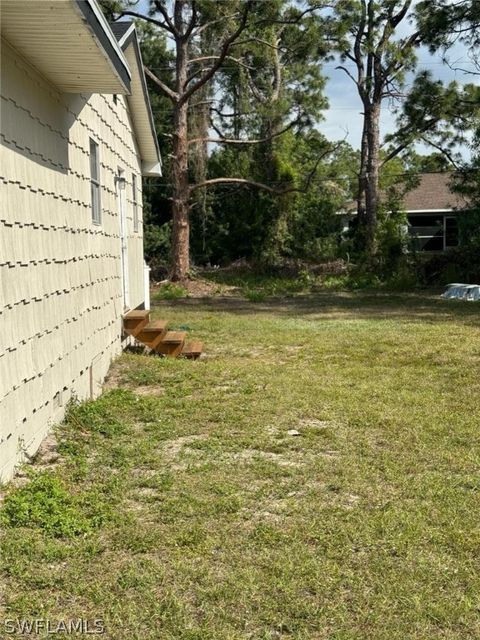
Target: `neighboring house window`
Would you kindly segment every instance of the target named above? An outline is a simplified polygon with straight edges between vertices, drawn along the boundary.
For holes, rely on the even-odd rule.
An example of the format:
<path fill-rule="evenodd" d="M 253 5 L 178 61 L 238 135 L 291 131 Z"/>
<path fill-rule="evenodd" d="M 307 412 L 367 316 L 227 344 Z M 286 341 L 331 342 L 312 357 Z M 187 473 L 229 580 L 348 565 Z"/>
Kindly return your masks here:
<path fill-rule="evenodd" d="M 410 235 L 414 238 L 415 246 L 418 251 L 430 251 L 434 252 L 442 251 L 448 248 L 458 246 L 459 240 L 457 217 L 440 214 L 425 214 L 409 215 L 408 218 Z"/>
<path fill-rule="evenodd" d="M 137 182 L 136 175 L 132 173 L 132 192 L 133 214 L 133 218 L 134 232 L 138 232 L 139 225 L 138 214 L 137 191 Z"/>
<path fill-rule="evenodd" d="M 100 188 L 100 175 L 99 162 L 98 145 L 94 140 L 90 139 L 90 168 L 91 194 L 92 222 L 96 224 L 101 224 Z"/>

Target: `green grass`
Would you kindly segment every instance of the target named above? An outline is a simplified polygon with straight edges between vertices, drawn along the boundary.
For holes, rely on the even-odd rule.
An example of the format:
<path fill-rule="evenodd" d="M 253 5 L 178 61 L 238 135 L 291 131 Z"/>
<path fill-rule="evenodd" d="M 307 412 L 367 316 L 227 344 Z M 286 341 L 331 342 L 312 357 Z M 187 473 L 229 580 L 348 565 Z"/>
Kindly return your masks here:
<path fill-rule="evenodd" d="M 177 325 L 188 323 L 191 335 L 204 341 L 207 357 L 195 362 L 124 354 L 114 366 L 120 388 L 107 391 L 99 400 L 71 407 L 59 434 L 63 462 L 53 471 L 33 472 L 31 484 L 8 494 L 2 515 L 1 561 L 5 594 L 3 618 L 104 619 L 107 638 L 114 640 L 225 640 L 250 639 L 341 640 L 472 639 L 480 637 L 480 459 L 480 306 L 413 295 L 318 293 L 314 295 L 251 303 L 241 298 L 163 302 L 153 314 Z"/>

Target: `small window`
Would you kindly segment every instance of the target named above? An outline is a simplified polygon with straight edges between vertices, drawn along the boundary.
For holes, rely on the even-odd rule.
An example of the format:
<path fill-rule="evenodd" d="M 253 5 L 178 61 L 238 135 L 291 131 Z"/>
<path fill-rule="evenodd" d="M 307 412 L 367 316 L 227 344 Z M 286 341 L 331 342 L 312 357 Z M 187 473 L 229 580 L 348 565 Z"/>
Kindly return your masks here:
<path fill-rule="evenodd" d="M 137 191 L 137 184 L 136 175 L 132 173 L 132 192 L 133 214 L 133 218 L 134 232 L 138 232 L 139 226 L 138 214 Z"/>
<path fill-rule="evenodd" d="M 117 94 L 113 94 L 113 101 L 116 106 L 117 103 L 117 99 L 118 101 Z"/>
<path fill-rule="evenodd" d="M 90 139 L 90 152 L 91 194 L 92 220 L 93 224 L 101 224 L 100 188 L 100 173 L 99 162 L 98 145 L 94 140 Z"/>

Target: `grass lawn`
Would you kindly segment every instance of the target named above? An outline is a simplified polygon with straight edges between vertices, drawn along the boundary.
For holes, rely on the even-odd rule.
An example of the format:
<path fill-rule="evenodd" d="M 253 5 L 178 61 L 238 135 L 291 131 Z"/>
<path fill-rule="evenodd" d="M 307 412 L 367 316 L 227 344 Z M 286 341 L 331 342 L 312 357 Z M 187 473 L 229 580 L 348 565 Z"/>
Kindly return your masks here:
<path fill-rule="evenodd" d="M 2 618 L 104 619 L 105 637 L 114 640 L 222 640 L 245 639 L 347 640 L 466 639 L 480 638 L 480 305 L 442 301 L 426 295 L 319 293 L 256 303 L 239 298 L 161 302 L 153 315 L 190 328 L 191 336 L 204 340 L 207 357 L 196 362 L 126 354 L 115 363 L 109 388 L 99 400 L 70 408 L 68 419 L 59 431 L 61 462 L 52 468 L 34 467 L 31 483 L 8 494 L 4 504 L 1 562 L 5 594 Z"/>

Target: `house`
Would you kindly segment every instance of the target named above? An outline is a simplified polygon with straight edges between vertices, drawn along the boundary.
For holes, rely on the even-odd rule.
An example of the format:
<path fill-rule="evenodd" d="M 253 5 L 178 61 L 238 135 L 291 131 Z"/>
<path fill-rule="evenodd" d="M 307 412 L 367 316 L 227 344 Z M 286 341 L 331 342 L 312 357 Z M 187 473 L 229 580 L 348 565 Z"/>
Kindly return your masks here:
<path fill-rule="evenodd" d="M 1 0 L 0 291 L 0 479 L 9 479 L 24 456 L 34 454 L 51 425 L 60 421 L 70 397 L 84 398 L 97 396 L 112 359 L 122 350 L 122 315 L 127 309 L 143 309 L 147 298 L 143 257 L 142 211 L 142 176 L 161 175 L 161 163 L 135 29 L 131 23 L 121 22 L 110 27 L 95 0 Z"/>
<path fill-rule="evenodd" d="M 452 191 L 451 186 L 454 174 L 446 172 L 420 174 L 418 185 L 407 193 L 403 199 L 403 207 L 407 214 L 408 224 L 408 232 L 417 251 L 428 252 L 444 251 L 459 245 L 459 230 L 458 219 L 460 214 L 469 209 L 469 203 L 462 195 Z"/>
<path fill-rule="evenodd" d="M 401 199 L 400 206 L 407 215 L 407 230 L 410 240 L 411 247 L 420 252 L 442 252 L 458 245 L 460 240 L 459 227 L 459 219 L 461 215 L 468 211 L 470 206 L 468 200 L 460 194 L 452 190 L 453 173 L 449 172 L 418 173 L 418 184 L 412 189 L 406 192 Z M 343 224 L 343 233 L 347 234 L 353 224 L 357 215 L 356 202 L 348 202 L 343 210 L 338 212 Z M 405 186 L 401 179 L 398 185 L 403 192 Z M 381 194 L 381 198 L 385 198 L 385 194 Z"/>

